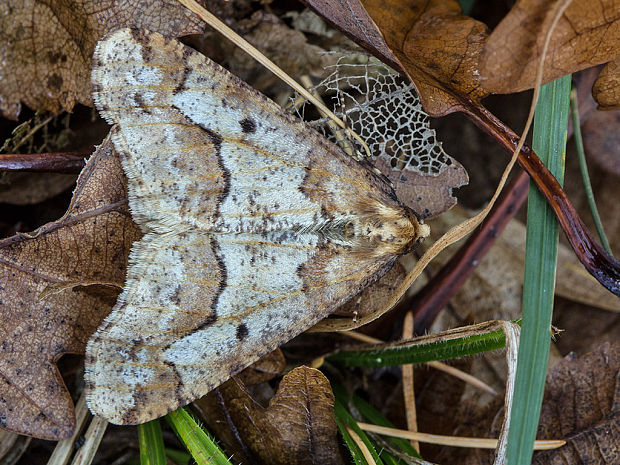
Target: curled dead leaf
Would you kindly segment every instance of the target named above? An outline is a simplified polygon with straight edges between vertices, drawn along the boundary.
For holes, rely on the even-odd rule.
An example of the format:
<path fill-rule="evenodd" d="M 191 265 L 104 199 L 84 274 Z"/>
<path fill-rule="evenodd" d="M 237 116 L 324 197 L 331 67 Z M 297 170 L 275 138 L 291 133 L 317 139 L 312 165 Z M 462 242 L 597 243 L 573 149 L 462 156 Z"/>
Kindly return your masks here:
<path fill-rule="evenodd" d="M 592 93 L 599 106 L 599 110 L 616 110 L 620 109 L 620 58 L 608 63 L 601 71 L 592 89 Z"/>
<path fill-rule="evenodd" d="M 488 39 L 480 59 L 480 72 L 484 88 L 491 93 L 510 93 L 532 88 L 535 81 L 536 68 L 540 59 L 540 52 L 557 8 L 564 0 L 519 0 L 508 14 L 494 30 Z M 573 0 L 563 14 L 552 35 L 548 53 L 545 59 L 543 81 L 548 82 L 568 74 L 616 59 L 619 53 L 618 46 L 620 39 L 620 3 L 613 0 L 605 0 L 595 3 L 585 0 Z M 620 104 L 616 99 L 615 105 Z M 617 89 L 614 93 L 618 96 Z"/>
<path fill-rule="evenodd" d="M 353 39 L 392 66 L 408 75 L 415 85 L 426 112 L 433 117 L 463 110 L 463 103 L 471 101 L 478 102 L 486 93 L 480 85 L 477 69 L 477 60 L 488 34 L 486 25 L 462 14 L 458 2 L 441 0 L 424 1 L 414 0 L 391 0 L 387 1 L 373 0 L 305 0 L 306 4 Z"/>
<path fill-rule="evenodd" d="M 239 379 L 233 378 L 195 403 L 197 407 L 220 438 L 258 463 L 275 465 L 282 464 L 343 464 L 339 451 L 337 427 L 333 413 L 334 399 L 329 382 L 319 370 L 303 366 L 294 369 L 283 378 L 276 393 L 265 409 L 257 403 Z M 231 430 L 235 432 L 234 439 Z"/>
<path fill-rule="evenodd" d="M 0 338 L 3 342 L 0 348 L 0 395 L 4 401 L 0 405 L 1 426 L 11 431 L 42 438 L 56 440 L 70 436 L 75 422 L 72 400 L 54 363 L 64 353 L 83 353 L 87 339 L 109 312 L 114 301 L 107 293 L 94 290 L 92 286 L 74 286 L 75 282 L 90 282 L 123 283 L 130 245 L 142 235 L 132 220 L 128 211 L 126 183 L 118 158 L 110 140 L 106 139 L 91 157 L 81 174 L 67 213 L 57 221 L 43 226 L 31 234 L 20 234 L 0 240 Z M 48 286 L 61 286 L 71 282 L 69 289 L 39 298 Z"/>

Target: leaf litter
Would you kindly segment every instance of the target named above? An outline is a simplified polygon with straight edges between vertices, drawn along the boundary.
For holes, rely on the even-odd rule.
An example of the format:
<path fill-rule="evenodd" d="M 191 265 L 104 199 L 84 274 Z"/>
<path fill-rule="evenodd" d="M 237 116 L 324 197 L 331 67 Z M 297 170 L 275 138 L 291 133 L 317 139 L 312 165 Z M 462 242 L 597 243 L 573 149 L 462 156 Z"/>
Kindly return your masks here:
<path fill-rule="evenodd" d="M 20 233 L 0 241 L 0 283 L 2 294 L 0 309 L 5 323 L 1 326 L 0 371 L 2 375 L 0 413 L 3 428 L 20 433 L 55 440 L 72 435 L 74 424 L 73 403 L 55 364 L 61 355 L 69 353 L 83 353 L 87 339 L 110 311 L 117 294 L 92 283 L 122 285 L 131 243 L 142 235 L 129 216 L 125 178 L 111 143 L 108 138 L 93 155 L 81 174 L 71 203 L 64 217 L 31 233 Z M 70 288 L 41 299 L 48 287 L 71 282 Z"/>
<path fill-rule="evenodd" d="M 95 294 L 93 301 L 99 302 L 103 302 L 105 301 L 109 303 L 109 301 L 113 301 L 113 291 L 111 296 L 108 288 L 108 290 L 107 295 L 105 290 L 98 288 L 96 293 L 92 293 L 90 294 Z M 63 291 L 58 294 L 58 296 L 62 296 L 64 292 L 69 292 L 72 296 L 76 294 L 80 295 L 81 296 L 83 294 L 87 294 L 90 298 L 90 295 L 88 291 L 88 289 L 83 289 L 79 287 L 75 288 L 72 286 L 74 285 L 70 283 L 76 282 L 80 282 L 80 281 L 70 281 L 69 279 L 65 278 L 66 282 L 69 282 L 71 286 L 70 288 Z M 418 392 L 418 389 L 421 389 L 421 392 L 425 393 L 432 398 L 433 398 L 441 402 L 442 399 L 441 392 L 433 392 L 434 390 L 432 389 L 428 390 L 428 385 L 426 389 L 424 387 L 424 375 L 422 375 L 422 387 L 417 389 L 416 392 Z M 109 278 L 111 279 L 106 278 L 104 279 L 98 276 L 97 279 L 101 280 L 100 281 L 100 282 L 111 283 L 111 282 L 122 283 L 122 277 L 121 277 L 119 282 L 118 276 L 118 272 L 114 278 Z M 470 297 L 472 298 L 467 298 L 462 302 L 464 302 L 466 307 L 472 308 L 475 306 L 473 302 L 477 302 L 476 297 Z M 425 429 L 424 425 L 428 424 L 428 417 L 424 418 L 424 415 L 419 421 L 422 426 L 422 429 Z M 400 407 L 398 402 L 393 402 L 392 405 L 396 406 L 392 408 L 392 410 L 397 411 Z M 455 405 L 459 402 L 458 400 L 459 396 L 456 396 L 454 401 L 449 404 Z M 379 389 L 375 388 L 373 389 L 371 386 L 370 391 L 372 392 L 374 391 L 375 393 L 379 392 L 383 392 Z M 445 414 L 446 415 L 452 416 L 453 410 L 449 409 L 448 409 Z M 468 462 L 471 463 L 483 463 L 485 462 L 479 461 L 476 458 L 474 461 Z M 489 293 L 493 296 L 493 291 L 485 291 L 485 293 L 488 297 Z M 418 370 L 416 367 L 416 383 L 418 383 Z M 106 181 L 106 184 L 114 185 L 114 182 L 119 182 L 117 181 L 112 182 L 110 181 Z M 281 371 L 281 368 L 276 368 L 278 369 L 273 369 L 273 372 L 277 372 Z M 88 283 L 93 282 L 90 280 L 85 280 L 87 281 L 82 281 L 81 282 Z M 460 421 L 467 421 L 466 419 L 462 419 L 460 416 L 458 419 Z M 53 355 L 52 359 L 58 356 L 57 352 Z M 478 409 L 478 407 L 471 407 L 471 405 L 468 407 L 471 409 Z M 93 320 L 92 324 L 96 326 L 97 325 L 93 322 L 96 317 L 93 317 Z M 394 416 L 394 417 L 398 418 L 398 414 L 397 412 Z M 52 298 L 57 295 L 55 294 L 50 296 L 50 298 Z M 36 238 L 30 239 L 31 238 L 28 239 L 33 241 L 37 239 Z M 394 390 L 396 391 L 393 391 L 395 396 L 398 391 Z M 139 234 L 136 230 L 136 236 L 137 238 Z M 587 447 L 587 443 L 586 446 L 580 446 L 583 451 L 583 447 Z M 462 458 L 463 456 L 459 450 L 459 454 Z M 57 377 L 53 379 L 57 382 L 58 378 Z M 458 434 L 463 435 L 461 430 Z M 47 236 L 54 233 L 51 233 L 44 235 Z M 263 397 L 268 399 L 268 396 L 263 396 Z M 384 373 L 383 377 L 385 378 L 386 374 Z M 389 387 L 394 388 L 394 385 Z M 447 428 L 446 431 L 447 431 L 451 428 Z M 453 381 L 449 379 L 449 381 L 453 382 L 455 381 Z M 548 438 L 550 436 L 544 435 Z M 453 463 L 460 463 L 457 461 Z M 102 308 L 105 305 L 101 305 Z M 566 335 L 562 336 L 566 338 Z M 423 374 L 425 370 L 422 370 Z M 394 381 L 393 377 L 391 381 Z M 387 406 L 389 402 L 386 402 Z M 388 374 L 388 379 L 390 379 L 389 376 Z M 45 286 L 46 288 L 50 286 Z M 267 371 L 268 371 L 272 369 L 268 369 Z M 99 295 L 99 294 L 103 294 L 104 295 Z M 616 368 L 616 372 L 617 374 L 617 370 Z M 263 386 L 265 385 L 263 382 Z M 455 423 L 457 422 L 453 422 L 453 424 Z M 546 462 L 542 462 L 540 463 L 544 463 Z M 273 392 L 272 390 L 271 395 Z M 455 420 L 457 419 L 452 418 Z M 385 383 L 384 386 L 386 386 Z M 592 444 L 592 442 L 589 443 Z M 68 342 L 67 345 L 68 347 Z M 501 387 L 501 382 L 500 385 Z M 267 386 L 269 385 L 268 383 Z"/>

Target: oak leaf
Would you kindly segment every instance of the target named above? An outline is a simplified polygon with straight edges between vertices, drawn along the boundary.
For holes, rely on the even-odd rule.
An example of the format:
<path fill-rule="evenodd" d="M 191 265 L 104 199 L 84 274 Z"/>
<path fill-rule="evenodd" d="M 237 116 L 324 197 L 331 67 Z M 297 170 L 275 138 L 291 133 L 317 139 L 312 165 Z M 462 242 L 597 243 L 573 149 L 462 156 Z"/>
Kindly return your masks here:
<path fill-rule="evenodd" d="M 451 0 L 432 0 L 428 1 L 410 0 L 363 0 L 304 0 L 306 4 L 353 39 L 392 66 L 408 75 L 415 85 L 426 112 L 432 116 L 440 116 L 456 111 L 463 111 L 465 102 L 477 102 L 487 94 L 481 86 L 477 70 L 477 62 L 488 33 L 487 27 L 482 23 L 462 14 L 458 2 Z"/>
<path fill-rule="evenodd" d="M 0 241 L 0 341 L 0 425 L 10 431 L 55 440 L 71 436 L 75 422 L 73 404 L 55 363 L 63 353 L 83 353 L 88 338 L 110 311 L 115 299 L 115 294 L 92 283 L 112 283 L 120 287 L 124 281 L 127 259 L 132 242 L 142 235 L 131 219 L 127 203 L 126 182 L 117 156 L 109 137 L 93 154 L 81 174 L 67 213 L 58 221 L 47 224 L 30 234 L 18 234 Z M 55 287 L 57 292 L 46 292 Z"/>
<path fill-rule="evenodd" d="M 21 109 L 21 102 L 36 110 L 48 110 L 54 112 L 72 109 L 76 103 L 92 105 L 90 78 L 92 55 L 96 43 L 106 32 L 125 26 L 143 27 L 170 36 L 178 36 L 202 32 L 202 22 L 175 0 L 125 2 L 118 0 L 54 0 L 50 1 L 34 0 L 5 0 L 0 3 L 0 61 L 1 65 L 0 94 L 0 110 L 6 118 L 17 119 Z"/>
<path fill-rule="evenodd" d="M 534 87 L 536 70 L 545 39 L 558 7 L 562 0 L 519 0 L 489 36 L 480 59 L 480 75 L 485 89 L 493 93 L 512 93 Z M 553 32 L 544 65 L 543 82 L 548 82 L 568 74 L 600 64 L 616 60 L 620 54 L 620 3 L 614 0 L 604 0 L 596 3 L 586 0 L 573 0 L 563 14 Z M 617 64 L 616 66 L 614 87 L 606 92 L 595 92 L 603 101 L 602 106 L 612 107 L 620 104 L 620 93 L 618 89 Z M 601 74 L 611 73 L 604 69 Z M 604 99 L 602 93 L 608 94 Z M 610 101 L 609 94 L 614 95 Z"/>
<path fill-rule="evenodd" d="M 278 389 L 266 408 L 257 403 L 241 381 L 236 376 L 195 403 L 217 434 L 223 441 L 234 444 L 233 448 L 237 450 L 241 449 L 246 456 L 251 455 L 255 462 L 274 465 L 283 464 L 343 464 L 338 447 L 338 433 L 333 411 L 334 399 L 329 382 L 321 372 L 315 369 L 302 366 L 295 369 L 282 378 Z"/>
<path fill-rule="evenodd" d="M 561 0 L 520 0 L 490 35 L 486 25 L 462 14 L 459 4 L 453 0 L 388 0 L 304 0 L 307 5 L 385 62 L 407 74 L 415 84 L 427 112 L 433 116 L 440 116 L 478 104 L 482 98 L 490 93 L 513 93 L 533 87 L 541 50 L 557 6 Z M 585 0 L 574 0 L 564 14 L 553 34 L 544 67 L 544 82 L 602 63 L 609 63 L 602 73 L 594 89 L 595 97 L 602 108 L 616 108 L 620 103 L 617 60 L 620 53 L 617 46 L 620 39 L 620 4 L 612 0 L 606 0 L 595 5 Z"/>

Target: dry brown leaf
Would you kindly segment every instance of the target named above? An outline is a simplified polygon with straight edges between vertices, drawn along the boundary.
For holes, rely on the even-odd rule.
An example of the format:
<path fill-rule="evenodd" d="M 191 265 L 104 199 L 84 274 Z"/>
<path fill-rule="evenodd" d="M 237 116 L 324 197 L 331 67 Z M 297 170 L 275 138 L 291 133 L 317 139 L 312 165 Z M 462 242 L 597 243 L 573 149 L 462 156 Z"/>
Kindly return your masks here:
<path fill-rule="evenodd" d="M 620 343 L 610 344 L 606 343 L 596 350 L 578 358 L 567 356 L 562 362 L 558 363 L 548 375 L 538 431 L 538 437 L 565 439 L 568 443 L 559 449 L 536 453 L 533 458 L 533 464 L 560 464 L 569 465 L 606 464 L 610 465 L 620 463 Z"/>
<path fill-rule="evenodd" d="M 375 311 L 383 305 L 403 280 L 406 274 L 405 268 L 397 261 L 393 268 L 385 274 L 382 278 L 372 285 L 366 288 L 359 294 L 338 308 L 333 314 L 350 317 L 362 317 Z M 330 320 L 322 320 L 326 323 Z"/>
<path fill-rule="evenodd" d="M 123 284 L 127 259 L 132 242 L 142 235 L 131 219 L 127 204 L 126 182 L 118 159 L 110 140 L 106 140 L 91 157 L 79 178 L 73 198 L 65 216 L 40 228 L 32 234 L 20 234 L 0 240 L 0 312 L 2 320 L 0 327 L 0 375 L 0 423 L 7 430 L 42 438 L 56 440 L 70 436 L 75 422 L 73 404 L 55 363 L 63 353 L 83 353 L 87 339 L 109 312 L 115 298 L 96 286 L 78 287 L 51 295 L 43 301 L 39 298 L 49 285 L 66 282 L 105 282 Z"/>
<path fill-rule="evenodd" d="M 607 343 L 590 353 L 578 358 L 568 356 L 554 366 L 547 375 L 546 384 L 537 437 L 548 439 L 563 439 L 567 441 L 566 445 L 558 449 L 535 452 L 532 463 L 538 465 L 597 465 L 601 464 L 610 465 L 620 463 L 620 420 L 618 416 L 618 397 L 620 393 L 620 343 Z M 462 436 L 497 437 L 502 422 L 504 410 L 499 397 L 484 407 L 461 401 L 457 414 L 458 424 L 452 434 Z M 460 450 L 445 448 L 439 456 L 432 458 L 440 463 L 449 463 L 454 465 L 493 464 L 493 452 L 486 450 Z"/>
<path fill-rule="evenodd" d="M 286 367 L 286 361 L 282 351 L 278 348 L 265 356 L 241 372 L 236 376 L 247 386 L 254 385 L 266 382 L 283 373 Z"/>
<path fill-rule="evenodd" d="M 532 88 L 534 84 L 536 68 L 539 62 L 541 50 L 557 7 L 563 0 L 519 0 L 509 13 L 494 30 L 488 39 L 480 60 L 480 71 L 484 88 L 491 93 L 510 93 Z M 604 0 L 596 3 L 586 0 L 573 0 L 570 4 L 554 30 L 545 61 L 543 81 L 547 82 L 573 72 L 616 59 L 620 53 L 620 3 L 614 0 Z M 608 89 L 616 98 L 615 102 L 606 102 L 607 106 L 619 105 L 618 90 Z"/>
<path fill-rule="evenodd" d="M 620 180 L 619 174 L 611 170 L 605 169 L 604 163 L 588 163 L 589 175 L 596 202 L 607 237 L 612 250 L 617 255 L 620 248 L 620 208 L 618 208 L 618 188 Z M 569 154 L 566 160 L 566 172 L 565 183 L 567 191 L 572 199 L 577 210 L 588 228 L 594 228 L 578 166 L 577 157 Z M 600 138 L 598 144 L 612 158 L 618 153 L 619 148 L 613 146 L 614 142 L 618 138 L 617 134 L 612 135 L 599 132 Z M 589 118 L 588 123 L 590 121 L 609 124 L 609 119 L 598 117 L 605 115 L 616 117 L 618 112 L 593 112 L 596 114 Z M 613 126 L 606 126 L 607 133 L 619 133 Z M 588 150 L 587 155 L 589 160 L 592 152 Z"/>
<path fill-rule="evenodd" d="M 605 169 L 620 176 L 620 132 L 612 129 L 620 126 L 620 110 L 612 111 L 601 111 L 600 106 L 597 112 L 597 103 L 593 97 L 593 87 L 596 94 L 598 84 L 594 84 L 604 78 L 605 73 L 601 73 L 601 67 L 595 67 L 575 74 L 572 79 L 575 83 L 584 146 L 589 166 L 591 159 Z M 590 178 L 595 180 L 591 173 Z M 568 157 L 571 158 L 570 151 Z"/>
<path fill-rule="evenodd" d="M 389 64 L 406 72 L 415 84 L 426 111 L 433 116 L 440 116 L 478 104 L 481 98 L 490 93 L 511 93 L 534 87 L 535 71 L 546 35 L 555 13 L 555 7 L 562 0 L 520 0 L 490 36 L 484 24 L 462 14 L 458 1 L 447 0 L 304 0 L 308 5 L 363 46 Z M 594 5 L 584 0 L 574 0 L 560 21 L 553 35 L 544 68 L 544 82 L 550 81 L 564 75 L 602 63 L 610 62 L 602 72 L 594 91 L 601 108 L 616 108 L 620 103 L 620 93 L 618 89 L 618 62 L 620 35 L 620 4 L 613 0 L 605 0 Z"/>
<path fill-rule="evenodd" d="M 32 109 L 53 111 L 71 110 L 76 103 L 92 105 L 90 78 L 92 54 L 96 43 L 106 32 L 125 26 L 147 28 L 172 37 L 202 32 L 202 22 L 175 0 L 152 1 L 142 0 L 127 2 L 116 0 L 51 0 L 10 0 L 0 3 L 0 62 L 2 66 L 2 78 L 0 82 L 0 110 L 6 118 L 17 119 L 23 102 Z"/>
<path fill-rule="evenodd" d="M 424 432 L 434 434 L 451 435 L 458 423 L 455 417 L 455 406 L 459 405 L 460 400 L 466 387 L 465 383 L 446 373 L 438 370 L 415 368 L 415 386 L 418 424 L 422 426 Z M 451 361 L 450 365 L 467 373 L 471 371 L 472 358 Z M 435 457 L 442 447 L 430 444 L 422 444 L 421 452 L 423 457 Z M 441 462 L 446 464 L 451 462 Z"/>
<path fill-rule="evenodd" d="M 498 240 L 476 267 L 474 272 L 451 301 L 453 309 L 463 318 L 475 311 L 475 321 L 491 319 L 515 319 L 520 317 L 524 263 L 525 240 L 526 234 L 525 226 L 517 220 L 512 220 L 508 224 Z M 557 279 L 555 291 L 556 295 L 579 302 L 613 311 L 620 312 L 620 299 L 606 291 L 593 277 L 586 272 L 570 249 L 560 243 L 558 254 Z M 462 221 L 467 217 L 461 209 L 456 208 L 431 222 L 432 235 L 437 235 Z M 450 255 L 444 253 L 436 259 L 438 264 L 443 265 L 449 260 Z M 438 327 L 452 327 L 456 322 L 437 321 Z M 447 313 L 439 318 L 451 318 Z"/>
<path fill-rule="evenodd" d="M 386 163 L 384 158 L 379 157 L 374 161 L 375 166 L 392 181 L 397 196 L 401 202 L 410 207 L 420 214 L 423 219 L 439 216 L 454 206 L 458 200 L 454 197 L 453 189 L 461 187 L 467 184 L 469 180 L 468 173 L 462 165 L 455 160 L 453 164 L 442 171 L 437 175 L 427 175 L 410 171 L 398 171 L 393 169 Z"/>
<path fill-rule="evenodd" d="M 592 159 L 611 173 L 620 176 L 620 132 L 616 129 L 620 127 L 620 111 L 593 111 L 582 125 L 582 132 L 585 149 L 588 159 Z"/>
<path fill-rule="evenodd" d="M 283 378 L 275 395 L 271 400 L 268 407 L 264 408 L 255 401 L 240 380 L 235 377 L 195 403 L 203 413 L 205 418 L 223 441 L 233 444 L 233 448 L 253 457 L 254 462 L 273 465 L 284 464 L 342 464 L 338 443 L 337 428 L 333 411 L 334 399 L 328 379 L 318 370 L 302 366 L 294 369 Z M 236 441 L 233 437 L 231 429 L 235 431 Z M 232 457 L 238 461 L 239 457 Z"/>
<path fill-rule="evenodd" d="M 600 110 L 615 110 L 620 109 L 620 59 L 615 60 L 610 62 L 603 68 L 594 84 L 592 91 L 594 98 L 598 102 Z"/>
<path fill-rule="evenodd" d="M 426 112 L 432 116 L 440 116 L 463 109 L 463 101 L 478 101 L 486 94 L 480 85 L 477 70 L 477 60 L 488 34 L 485 24 L 461 14 L 459 3 L 453 0 L 432 0 L 428 1 L 412 0 L 362 0 L 363 9 L 358 0 L 304 0 L 308 5 L 359 43 L 391 65 L 406 72 L 415 84 Z"/>

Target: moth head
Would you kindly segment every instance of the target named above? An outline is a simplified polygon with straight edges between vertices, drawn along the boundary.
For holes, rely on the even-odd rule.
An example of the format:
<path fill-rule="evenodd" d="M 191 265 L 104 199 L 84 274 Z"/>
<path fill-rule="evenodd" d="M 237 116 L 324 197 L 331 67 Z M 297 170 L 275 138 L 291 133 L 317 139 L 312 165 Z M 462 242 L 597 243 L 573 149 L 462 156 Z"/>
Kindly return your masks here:
<path fill-rule="evenodd" d="M 378 256 L 406 254 L 412 250 L 426 237 L 430 235 L 430 227 L 422 222 L 414 211 L 404 205 L 395 203 L 390 205 L 371 199 L 365 199 L 359 207 L 362 211 L 360 227 L 360 237 L 366 238 L 363 248 L 370 248 L 365 252 L 370 252 Z"/>

